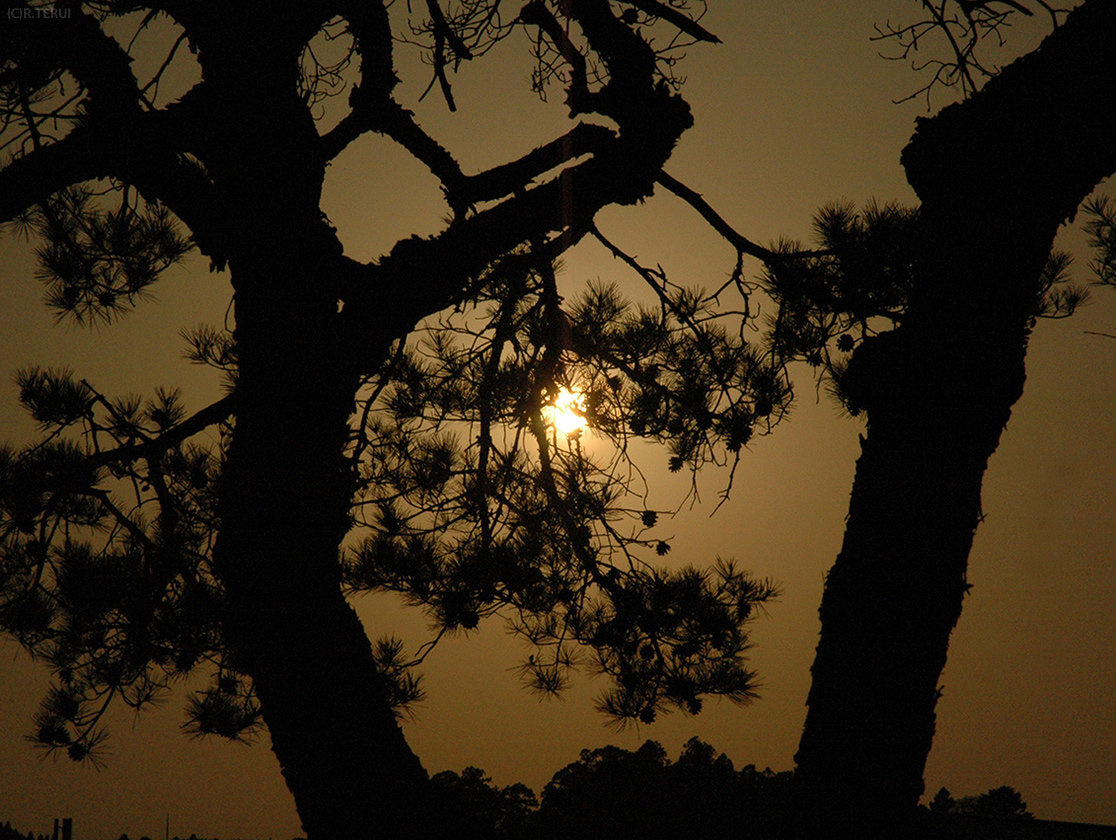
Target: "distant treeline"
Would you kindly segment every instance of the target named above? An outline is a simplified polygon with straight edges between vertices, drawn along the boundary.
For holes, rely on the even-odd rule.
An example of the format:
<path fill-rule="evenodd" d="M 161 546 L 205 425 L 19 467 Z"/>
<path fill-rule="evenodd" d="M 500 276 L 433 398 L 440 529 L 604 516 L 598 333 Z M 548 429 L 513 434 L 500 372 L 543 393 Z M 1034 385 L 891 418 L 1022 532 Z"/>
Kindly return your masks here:
<path fill-rule="evenodd" d="M 32 832 L 23 833 L 13 827 L 10 822 L 4 822 L 0 827 L 0 840 L 52 840 L 52 835 L 36 835 Z"/>
<path fill-rule="evenodd" d="M 737 771 L 729 757 L 696 737 L 687 742 L 677 760 L 671 763 L 662 745 L 650 740 L 634 752 L 611 746 L 582 752 L 579 760 L 557 772 L 538 797 L 522 783 L 500 788 L 479 769 L 470 767 L 458 774 L 448 770 L 436 775 L 433 780 L 443 792 L 461 836 L 499 837 L 511 840 L 567 840 L 571 837 L 616 838 L 686 838 L 690 840 L 722 840 L 726 837 L 766 838 L 779 836 L 787 821 L 793 771 L 758 770 L 750 764 Z M 954 799 L 945 787 L 920 811 L 929 831 L 969 817 L 1032 819 L 1020 794 L 1006 785 L 979 795 Z"/>
<path fill-rule="evenodd" d="M 578 760 L 558 771 L 538 796 L 522 783 L 499 788 L 480 768 L 468 767 L 461 772 L 443 771 L 432 778 L 456 838 L 482 837 L 509 840 L 568 840 L 572 837 L 599 838 L 686 838 L 690 840 L 722 840 L 726 837 L 767 838 L 777 836 L 787 817 L 793 771 L 758 770 L 753 764 L 737 770 L 727 756 L 696 737 L 687 742 L 677 760 L 672 762 L 659 742 L 648 740 L 635 752 L 612 746 L 582 751 Z M 921 811 L 929 826 L 969 816 L 1031 819 L 1020 793 L 1005 785 L 980 795 L 955 798 L 943 787 Z M 5 822 L 0 840 L 52 840 L 46 835 L 22 834 Z M 204 840 L 194 835 L 176 840 Z M 132 840 L 126 833 L 118 840 Z"/>
<path fill-rule="evenodd" d="M 738 836 L 743 825 L 759 836 L 774 827 L 787 805 L 792 774 L 747 766 L 737 772 L 729 758 L 695 737 L 687 743 L 677 761 L 671 762 L 661 744 L 650 740 L 634 752 L 612 746 L 582 751 L 579 760 L 558 771 L 542 791 L 541 800 L 522 784 L 498 789 L 479 769 L 467 768 L 460 774 L 447 771 L 433 777 L 450 801 L 450 807 L 474 822 L 460 827 L 473 836 L 487 831 L 498 837 L 545 840 L 575 837 L 679 837 L 696 838 Z"/>

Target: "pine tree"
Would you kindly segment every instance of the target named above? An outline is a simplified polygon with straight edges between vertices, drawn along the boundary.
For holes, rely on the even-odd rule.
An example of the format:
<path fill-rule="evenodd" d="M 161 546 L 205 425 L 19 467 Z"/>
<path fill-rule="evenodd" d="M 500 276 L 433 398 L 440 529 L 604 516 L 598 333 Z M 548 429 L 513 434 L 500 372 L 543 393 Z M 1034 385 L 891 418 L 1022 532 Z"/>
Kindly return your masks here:
<path fill-rule="evenodd" d="M 217 5 L 102 1 L 68 6 L 66 15 L 10 14 L 0 25 L 0 103 L 9 159 L 0 171 L 0 218 L 35 238 L 48 305 L 70 322 L 104 325 L 141 304 L 162 272 L 195 248 L 235 290 L 232 333 L 204 327 L 188 333 L 190 359 L 223 371 L 228 395 L 192 414 L 174 388 L 143 398 L 110 395 L 70 370 L 29 369 L 20 373 L 21 400 L 43 432 L 31 446 L 0 449 L 0 626 L 53 668 L 57 681 L 34 723 L 40 746 L 95 763 L 105 736 L 100 721 L 110 699 L 145 708 L 189 673 L 211 678 L 189 703 L 191 731 L 243 739 L 264 724 L 310 839 L 341 836 L 362 825 L 369 834 L 427 837 L 439 831 L 435 793 L 395 717 L 421 691 L 397 640 L 370 641 L 346 596 L 365 589 L 402 591 L 449 631 L 471 628 L 496 609 L 508 610 L 533 646 L 523 675 L 538 690 L 556 691 L 585 646 L 614 684 L 599 705 L 612 715 L 649 721 L 665 707 L 698 711 L 706 694 L 750 699 L 746 626 L 775 589 L 729 564 L 662 571 L 655 564 L 671 547 L 653 531 L 658 513 L 633 504 L 623 479 L 547 429 L 546 417 L 564 386 L 582 388 L 586 419 L 613 441 L 620 459 L 629 433 L 670 442 L 676 469 L 736 457 L 752 434 L 778 419 L 790 396 L 782 367 L 719 320 L 715 300 L 636 265 L 661 305 L 637 311 L 603 288 L 564 306 L 553 267 L 564 251 L 589 234 L 606 241 L 593 220 L 604 206 L 637 204 L 650 194 L 692 116 L 671 69 L 685 39 L 716 40 L 677 4 L 641 3 L 632 15 L 603 0 L 526 3 L 514 19 L 490 0 L 437 4 L 232 2 Z M 534 83 L 541 94 L 561 86 L 572 123 L 567 132 L 516 160 L 470 175 L 397 98 L 397 26 L 419 45 L 448 108 L 457 107 L 449 73 L 505 39 L 524 38 L 537 61 Z M 405 238 L 372 263 L 353 260 L 319 205 L 326 167 L 369 132 L 387 136 L 440 180 L 450 215 L 438 235 Z M 180 40 L 164 43 L 154 77 L 139 79 L 129 50 L 163 17 Z M 159 101 L 159 80 L 174 61 L 192 62 L 200 80 L 174 102 Z M 132 21 L 142 37 L 118 42 L 114 27 Z M 342 113 L 328 128 L 314 121 L 328 103 Z"/>

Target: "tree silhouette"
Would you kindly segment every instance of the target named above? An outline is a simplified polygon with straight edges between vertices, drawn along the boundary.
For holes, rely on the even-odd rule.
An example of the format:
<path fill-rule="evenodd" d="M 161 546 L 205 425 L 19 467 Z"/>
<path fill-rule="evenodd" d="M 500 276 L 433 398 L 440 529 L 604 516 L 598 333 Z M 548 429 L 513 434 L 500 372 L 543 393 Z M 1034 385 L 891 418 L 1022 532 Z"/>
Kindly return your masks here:
<path fill-rule="evenodd" d="M 935 35 L 944 35 L 947 58 L 929 60 L 931 79 L 916 95 L 956 84 L 964 99 L 923 120 L 902 157 L 909 181 L 923 202 L 918 209 L 873 205 L 859 213 L 849 206 L 828 206 L 814 221 L 820 249 L 807 252 L 791 241 L 764 253 L 738 235 L 710 208 L 697 205 L 740 254 L 760 257 L 767 268 L 761 285 L 778 304 L 767 341 L 782 358 L 799 358 L 817 369 L 849 413 L 867 417 L 842 550 L 827 578 L 806 724 L 796 756 L 794 827 L 799 836 L 843 836 L 851 824 L 867 836 L 898 836 L 907 830 L 924 786 L 922 774 L 933 737 L 939 678 L 965 593 L 967 557 L 981 516 L 980 489 L 984 471 L 1023 387 L 1027 341 L 1036 318 L 1065 316 L 1084 296 L 1067 282 L 1068 257 L 1050 250 L 1056 233 L 1116 165 L 1111 144 L 1111 111 L 1096 113 L 1095 102 L 1109 95 L 1112 67 L 1102 60 L 1102 42 L 1113 35 L 1112 8 L 1087 1 L 1070 14 L 1044 3 L 947 2 L 919 4 L 926 17 L 910 25 L 883 26 L 878 34 L 899 47 L 899 58 L 909 57 Z M 1015 15 L 1036 13 L 1047 14 L 1055 29 L 1036 51 L 998 72 L 983 55 L 987 35 L 996 35 Z M 1094 270 L 1100 282 L 1110 282 L 1113 212 L 1102 199 L 1086 205 L 1088 233 L 1099 254 Z"/>
<path fill-rule="evenodd" d="M 954 800 L 946 788 L 941 788 L 929 804 L 927 811 L 933 819 L 933 823 L 940 827 L 947 826 L 960 817 L 975 817 L 994 820 L 1015 819 L 1031 820 L 1035 817 L 1027 810 L 1027 806 L 1019 792 L 1010 786 L 1001 786 L 976 796 L 964 796 Z"/>
<path fill-rule="evenodd" d="M 22 833 L 11 825 L 10 821 L 5 821 L 0 827 L 0 840 L 46 840 L 45 835 L 38 835 L 38 837 L 32 832 Z"/>
<path fill-rule="evenodd" d="M 712 570 L 657 571 L 652 564 L 670 545 L 649 535 L 658 514 L 626 499 L 628 487 L 570 442 L 549 439 L 544 410 L 577 379 L 594 423 L 622 452 L 629 432 L 672 442 L 672 466 L 694 468 L 710 458 L 734 458 L 751 435 L 777 421 L 790 397 L 780 358 L 751 347 L 712 310 L 716 303 L 628 260 L 653 287 L 659 308 L 637 312 L 603 289 L 564 310 L 554 260 L 588 234 L 608 242 L 593 220 L 603 206 L 638 204 L 660 182 L 685 191 L 661 169 L 693 118 L 670 70 L 684 45 L 713 38 L 692 16 L 702 4 L 638 2 L 619 10 L 606 0 L 525 3 L 513 18 L 498 2 L 426 3 L 422 9 L 350 1 L 301 3 L 89 2 L 44 15 L 39 3 L 15 1 L 0 24 L 0 102 L 7 159 L 0 173 L 0 220 L 36 238 L 48 306 L 79 324 L 110 322 L 140 303 L 162 271 L 194 248 L 232 282 L 233 332 L 202 328 L 187 333 L 190 360 L 224 371 L 227 396 L 191 415 L 174 389 L 149 398 L 112 397 L 68 370 L 31 369 L 20 373 L 20 398 L 43 432 L 28 448 L 0 450 L 0 626 L 53 668 L 58 680 L 35 720 L 35 741 L 78 760 L 97 761 L 103 733 L 97 723 L 112 700 L 144 708 L 189 673 L 208 673 L 212 683 L 190 699 L 191 731 L 241 739 L 264 723 L 309 838 L 364 834 L 427 837 L 440 829 L 434 789 L 399 729 L 395 713 L 421 692 L 396 639 L 370 640 L 345 595 L 364 589 L 404 591 L 449 632 L 504 606 L 538 650 L 524 665 L 525 676 L 539 690 L 556 690 L 584 644 L 614 685 L 600 706 L 617 717 L 650 720 L 664 707 L 697 711 L 706 693 L 746 702 L 753 694 L 745 627 L 775 590 L 723 561 Z M 517 159 L 470 176 L 396 97 L 398 26 L 404 41 L 419 45 L 449 109 L 456 107 L 449 71 L 506 38 L 525 36 L 536 59 L 535 88 L 562 86 L 572 125 L 566 133 Z M 319 206 L 327 166 L 351 143 L 371 132 L 392 139 L 440 180 L 450 214 L 440 234 L 402 239 L 376 262 L 354 261 Z M 175 32 L 152 76 L 137 79 L 129 51 L 161 17 Z M 191 64 L 199 80 L 174 102 L 159 101 L 159 82 L 178 59 Z M 326 104 L 341 111 L 329 127 L 314 120 Z M 463 353 L 444 340 L 449 333 L 471 337 Z"/>
<path fill-rule="evenodd" d="M 933 738 L 939 677 L 966 591 L 966 561 L 981 514 L 980 489 L 984 471 L 1023 386 L 1027 342 L 1035 317 L 1074 301 L 1051 291 L 1061 266 L 1049 256 L 1056 231 L 1116 166 L 1112 107 L 1097 107 L 1111 99 L 1114 69 L 1101 46 L 1116 34 L 1116 7 L 1085 1 L 1062 21 L 1037 50 L 1003 69 L 970 97 L 923 121 L 902 156 L 908 179 L 921 199 L 910 265 L 909 297 L 894 329 L 864 338 L 838 376 L 854 406 L 868 415 L 842 550 L 827 578 L 806 724 L 796 758 L 797 813 L 808 821 L 804 832 L 844 834 L 841 826 L 858 825 L 864 836 L 894 836 L 921 796 L 923 767 Z M 1022 4 L 924 3 L 926 9 L 949 8 L 962 20 L 973 13 Z M 963 69 L 967 60 L 960 51 L 955 62 Z"/>
<path fill-rule="evenodd" d="M 976 798 L 972 809 L 972 813 L 992 818 L 998 818 L 1033 819 L 1033 815 L 1027 810 L 1027 806 L 1019 792 L 1010 786 L 1001 786 L 990 790 Z"/>
<path fill-rule="evenodd" d="M 647 741 L 635 752 L 611 746 L 581 752 L 580 760 L 558 771 L 543 790 L 538 820 L 541 837 L 598 832 L 603 836 L 645 836 L 655 833 L 666 810 L 662 805 L 667 794 L 664 771 L 669 762 L 665 750 L 657 742 Z"/>
<path fill-rule="evenodd" d="M 797 356 L 825 371 L 849 411 L 869 417 L 844 546 L 827 584 L 818 654 L 796 781 L 804 834 L 867 819 L 891 826 L 915 809 L 933 729 L 938 679 L 964 592 L 967 555 L 980 514 L 980 479 L 1022 385 L 1025 344 L 1033 317 L 1062 305 L 1049 252 L 1055 230 L 1112 168 L 1110 136 L 1112 5 L 1086 0 L 1035 53 L 977 89 L 989 66 L 975 51 L 1023 5 L 991 2 L 924 3 L 926 23 L 884 32 L 909 56 L 928 33 L 947 31 L 955 48 L 929 86 L 957 79 L 972 97 L 923 122 L 903 158 L 922 208 L 827 209 L 818 219 L 824 254 L 755 246 L 662 168 L 692 119 L 671 72 L 680 39 L 713 40 L 686 2 L 528 1 L 511 21 L 497 2 L 430 3 L 407 19 L 404 39 L 423 45 L 434 85 L 455 109 L 449 71 L 518 32 L 530 38 L 538 90 L 560 85 L 575 126 L 515 161 L 469 176 L 399 101 L 390 4 L 351 3 L 92 2 L 44 17 L 23 1 L 0 24 L 0 96 L 8 160 L 0 173 L 0 216 L 38 237 L 49 305 L 80 324 L 113 319 L 139 302 L 161 271 L 195 246 L 235 289 L 235 332 L 199 328 L 188 335 L 191 358 L 227 373 L 228 396 L 190 415 L 171 389 L 146 400 L 110 397 L 67 371 L 23 371 L 20 398 L 44 430 L 34 446 L 0 451 L 1 626 L 53 666 L 59 679 L 36 721 L 36 740 L 76 759 L 96 759 L 100 716 L 110 699 L 144 707 L 184 674 L 207 670 L 213 683 L 191 701 L 193 731 L 241 738 L 265 723 L 309 837 L 340 835 L 377 813 L 373 832 L 426 837 L 434 830 L 433 792 L 394 715 L 421 691 L 396 640 L 369 641 L 344 595 L 358 590 L 400 591 L 453 631 L 504 608 L 535 650 L 524 665 L 524 678 L 539 691 L 558 690 L 584 644 L 613 683 L 600 706 L 619 718 L 649 720 L 666 707 L 696 711 L 706 693 L 749 699 L 745 625 L 775 590 L 729 565 L 660 573 L 652 563 L 671 546 L 651 533 L 659 513 L 633 503 L 618 472 L 546 429 L 545 410 L 571 384 L 585 391 L 584 415 L 623 452 L 627 434 L 669 441 L 673 469 L 726 459 L 781 417 L 791 398 L 784 365 Z M 687 200 L 744 255 L 761 259 L 779 308 L 765 347 L 751 347 L 712 297 L 682 289 L 613 247 L 593 219 L 603 206 L 637 204 L 658 185 Z M 348 145 L 369 132 L 391 138 L 439 178 L 451 216 L 438 235 L 403 239 L 377 262 L 353 261 L 319 207 L 325 169 Z M 554 260 L 588 235 L 610 248 L 655 290 L 658 309 L 635 310 L 601 288 L 568 305 L 557 293 Z M 134 12 L 167 17 L 181 36 L 151 79 L 138 79 L 107 24 Z M 158 82 L 183 44 L 196 59 L 202 80 L 175 102 L 158 103 Z M 314 109 L 348 94 L 339 120 L 319 133 Z M 328 36 L 345 45 L 335 62 L 309 48 Z M 729 285 L 751 296 L 739 262 Z M 213 429 L 221 442 L 207 449 L 196 435 Z"/>
<path fill-rule="evenodd" d="M 1097 284 L 1111 288 L 1116 288 L 1116 207 L 1107 197 L 1102 196 L 1087 203 L 1085 208 L 1089 216 L 1086 226 L 1090 244 L 1094 249 L 1096 256 L 1091 266 Z M 1112 338 L 1116 337 L 1110 334 L 1104 333 L 1105 337 Z"/>
<path fill-rule="evenodd" d="M 558 771 L 543 790 L 539 810 L 528 822 L 530 836 L 543 839 L 583 834 L 600 837 L 632 837 L 663 838 L 679 836 L 713 838 L 737 835 L 762 837 L 775 836 L 785 821 L 790 796 L 790 772 L 757 771 L 752 764 L 737 772 L 727 756 L 695 737 L 686 743 L 677 761 L 671 762 L 660 743 L 648 740 L 635 752 L 612 746 L 582 752 L 579 760 Z"/>
<path fill-rule="evenodd" d="M 525 837 L 526 824 L 539 805 L 533 792 L 523 784 L 516 784 L 500 788 L 494 785 L 491 778 L 475 767 L 467 767 L 459 774 L 452 771 L 442 771 L 432 776 L 432 783 L 446 798 L 446 806 L 455 816 L 455 833 L 465 837 Z"/>

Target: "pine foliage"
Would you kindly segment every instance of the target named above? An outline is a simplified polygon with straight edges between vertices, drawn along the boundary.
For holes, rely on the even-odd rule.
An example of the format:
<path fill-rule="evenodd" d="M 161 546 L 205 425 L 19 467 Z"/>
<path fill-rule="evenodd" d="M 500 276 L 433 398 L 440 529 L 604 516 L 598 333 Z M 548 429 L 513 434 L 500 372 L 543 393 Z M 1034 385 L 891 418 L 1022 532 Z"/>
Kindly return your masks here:
<path fill-rule="evenodd" d="M 680 289 L 655 308 L 632 306 L 610 288 L 597 285 L 563 309 L 549 267 L 507 278 L 495 278 L 475 307 L 445 316 L 399 350 L 381 385 L 371 382 L 351 454 L 362 475 L 356 512 L 362 537 L 346 555 L 347 585 L 354 591 L 394 591 L 423 608 L 442 631 L 473 630 L 484 618 L 501 614 L 531 650 L 520 670 L 525 685 L 543 694 L 558 694 L 581 665 L 612 678 L 597 705 L 615 721 L 652 720 L 663 710 L 700 711 L 704 694 L 746 702 L 755 695 L 755 675 L 746 667 L 747 625 L 777 593 L 773 583 L 753 579 L 731 562 L 717 560 L 710 569 L 656 566 L 672 546 L 655 531 L 660 512 L 647 509 L 626 447 L 634 436 L 666 442 L 672 469 L 735 458 L 757 424 L 765 431 L 790 400 L 789 387 L 764 353 L 723 328 L 708 299 Z M 564 439 L 546 418 L 563 388 L 580 393 L 584 428 Z"/>

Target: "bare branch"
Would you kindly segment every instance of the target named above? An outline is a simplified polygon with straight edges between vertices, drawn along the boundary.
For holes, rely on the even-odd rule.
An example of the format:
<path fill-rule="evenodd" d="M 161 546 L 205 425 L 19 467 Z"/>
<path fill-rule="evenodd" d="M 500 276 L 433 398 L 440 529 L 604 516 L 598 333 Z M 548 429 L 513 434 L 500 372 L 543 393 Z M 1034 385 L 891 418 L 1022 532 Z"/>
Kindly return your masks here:
<path fill-rule="evenodd" d="M 588 112 L 592 109 L 592 96 L 589 91 L 587 65 L 585 57 L 570 39 L 565 29 L 542 0 L 531 0 L 520 12 L 519 21 L 525 24 L 536 26 L 551 42 L 558 53 L 569 66 L 572 73 L 567 88 L 566 104 L 570 107 L 571 116 Z"/>
<path fill-rule="evenodd" d="M 692 206 L 706 221 L 740 253 L 746 254 L 767 262 L 786 255 L 780 255 L 749 240 L 740 234 L 709 205 L 701 195 L 662 170 L 656 180 L 660 184 Z"/>
<path fill-rule="evenodd" d="M 714 43 L 721 43 L 720 39 L 692 19 L 676 9 L 658 0 L 623 0 L 628 4 L 641 10 L 648 14 L 662 19 L 672 24 L 686 34 L 697 40 Z"/>
<path fill-rule="evenodd" d="M 947 57 L 933 56 L 923 61 L 915 61 L 912 66 L 916 71 L 933 70 L 929 81 L 900 102 L 926 95 L 929 105 L 929 94 L 938 86 L 949 87 L 959 84 L 963 97 L 972 96 L 985 80 L 997 74 L 1000 69 L 985 56 L 984 44 L 990 40 L 1002 46 L 1006 39 L 1005 33 L 1017 13 L 1032 18 L 1035 12 L 1027 4 L 1039 6 L 1049 15 L 1054 28 L 1068 11 L 1040 0 L 920 0 L 925 17 L 906 25 L 885 24 L 876 26 L 877 34 L 871 40 L 893 42 L 898 48 L 897 54 L 883 56 L 891 60 L 905 60 L 913 58 L 926 40 L 936 37 L 944 38 Z"/>

